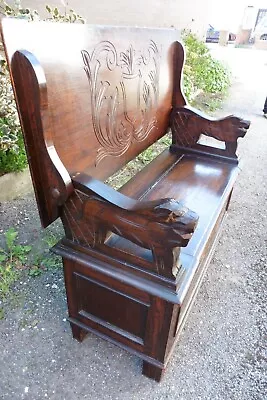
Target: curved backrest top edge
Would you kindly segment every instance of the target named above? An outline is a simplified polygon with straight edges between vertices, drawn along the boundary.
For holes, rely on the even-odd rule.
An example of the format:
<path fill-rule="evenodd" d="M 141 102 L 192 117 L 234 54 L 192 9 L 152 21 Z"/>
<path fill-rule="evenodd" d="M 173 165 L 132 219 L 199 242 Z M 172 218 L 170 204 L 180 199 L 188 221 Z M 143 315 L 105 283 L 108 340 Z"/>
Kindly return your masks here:
<path fill-rule="evenodd" d="M 92 25 L 46 22 L 35 22 L 8 18 L 2 20 L 2 29 L 7 55 L 10 61 L 15 51 L 24 49 L 35 55 L 43 69 L 47 83 L 49 118 L 54 144 L 60 158 L 70 174 L 79 171 L 89 173 L 96 178 L 105 179 L 120 168 L 159 138 L 164 135 L 168 127 L 174 88 L 174 44 L 179 38 L 179 32 L 173 28 L 163 28 Z"/>

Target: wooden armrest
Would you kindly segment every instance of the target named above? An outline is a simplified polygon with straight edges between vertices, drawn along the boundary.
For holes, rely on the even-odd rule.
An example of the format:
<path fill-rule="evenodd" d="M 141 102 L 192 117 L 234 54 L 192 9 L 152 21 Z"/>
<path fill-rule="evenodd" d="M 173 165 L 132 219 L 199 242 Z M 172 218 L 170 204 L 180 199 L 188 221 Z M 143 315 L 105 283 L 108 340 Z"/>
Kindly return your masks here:
<path fill-rule="evenodd" d="M 107 231 L 111 231 L 141 246 L 152 250 L 160 247 L 169 248 L 180 247 L 185 247 L 190 239 L 195 229 L 199 217 L 192 211 L 180 203 L 172 199 L 162 199 L 147 202 L 135 200 L 120 193 L 101 182 L 83 173 L 72 176 L 73 187 L 84 197 L 83 204 L 84 217 L 94 221 L 94 226 L 98 226 Z"/>
<path fill-rule="evenodd" d="M 173 139 L 173 144 L 183 147 L 194 147 L 197 143 L 201 134 L 217 139 L 217 140 L 225 142 L 225 152 L 230 156 L 236 158 L 237 138 L 245 136 L 246 132 L 250 125 L 250 121 L 244 120 L 238 117 L 231 115 L 221 119 L 217 119 L 210 117 L 203 113 L 189 106 L 174 108 L 171 117 L 171 124 Z"/>

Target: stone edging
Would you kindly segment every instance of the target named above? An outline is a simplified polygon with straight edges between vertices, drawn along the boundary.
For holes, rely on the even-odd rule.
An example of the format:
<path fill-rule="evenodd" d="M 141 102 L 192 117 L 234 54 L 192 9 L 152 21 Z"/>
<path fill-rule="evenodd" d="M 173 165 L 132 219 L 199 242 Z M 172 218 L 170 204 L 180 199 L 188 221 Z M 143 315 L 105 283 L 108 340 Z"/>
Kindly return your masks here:
<path fill-rule="evenodd" d="M 16 172 L 8 173 L 0 177 L 0 202 L 13 200 L 14 199 L 25 195 L 32 192 L 33 190 L 29 168 L 27 167 L 24 171 L 20 172 Z"/>

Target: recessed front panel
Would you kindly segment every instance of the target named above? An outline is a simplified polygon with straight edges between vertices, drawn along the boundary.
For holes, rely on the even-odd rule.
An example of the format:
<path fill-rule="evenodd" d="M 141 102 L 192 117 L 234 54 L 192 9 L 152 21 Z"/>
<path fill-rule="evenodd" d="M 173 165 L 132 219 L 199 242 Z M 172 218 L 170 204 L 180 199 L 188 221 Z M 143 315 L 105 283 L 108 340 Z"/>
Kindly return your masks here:
<path fill-rule="evenodd" d="M 141 338 L 140 344 L 144 339 L 146 326 L 147 316 L 149 305 L 140 301 L 133 297 L 121 292 L 108 287 L 96 281 L 82 275 L 78 273 L 74 273 L 75 287 L 77 295 L 77 306 L 78 316 L 89 319 L 92 315 L 92 320 L 109 329 L 130 339 Z"/>

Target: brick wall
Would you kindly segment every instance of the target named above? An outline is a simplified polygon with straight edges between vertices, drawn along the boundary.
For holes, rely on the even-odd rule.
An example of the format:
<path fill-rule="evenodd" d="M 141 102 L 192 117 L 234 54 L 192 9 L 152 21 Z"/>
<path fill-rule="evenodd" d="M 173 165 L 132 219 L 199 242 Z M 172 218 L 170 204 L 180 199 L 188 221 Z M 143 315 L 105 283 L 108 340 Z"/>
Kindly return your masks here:
<path fill-rule="evenodd" d="M 190 29 L 199 35 L 199 37 L 204 37 L 209 20 L 209 12 L 212 2 L 211 0 L 203 0 L 201 1 L 189 0 L 99 0 L 69 0 L 69 6 L 86 18 L 87 23 L 98 24 L 123 25 L 154 26 L 157 27 L 168 27 L 173 26 L 180 30 L 185 28 Z M 29 7 L 38 9 L 38 11 L 44 10 L 44 4 L 54 5 L 62 7 L 61 0 L 23 0 L 23 5 Z"/>

